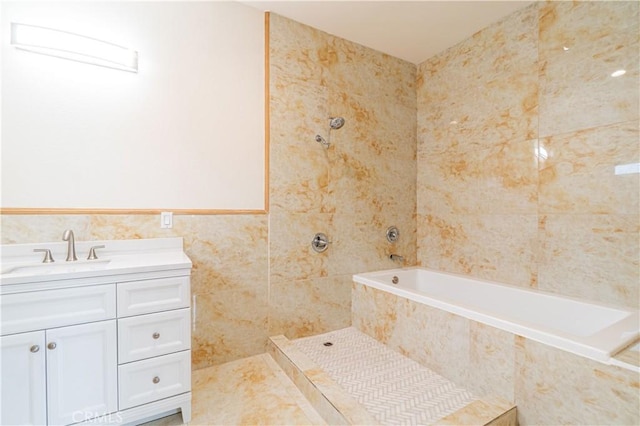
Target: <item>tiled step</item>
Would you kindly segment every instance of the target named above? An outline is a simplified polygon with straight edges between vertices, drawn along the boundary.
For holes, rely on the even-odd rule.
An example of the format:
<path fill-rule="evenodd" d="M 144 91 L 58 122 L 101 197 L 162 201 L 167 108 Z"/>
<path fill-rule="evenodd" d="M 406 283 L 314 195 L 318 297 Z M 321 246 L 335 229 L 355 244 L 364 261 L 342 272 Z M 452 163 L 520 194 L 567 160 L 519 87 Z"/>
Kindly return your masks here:
<path fill-rule="evenodd" d="M 291 341 L 282 336 L 271 337 L 268 351 L 329 424 L 439 424 L 443 425 L 464 424 L 504 426 L 516 424 L 515 407 L 506 401 L 488 401 L 476 399 L 468 392 L 430 370 L 405 357 L 352 327 L 320 335 Z"/>

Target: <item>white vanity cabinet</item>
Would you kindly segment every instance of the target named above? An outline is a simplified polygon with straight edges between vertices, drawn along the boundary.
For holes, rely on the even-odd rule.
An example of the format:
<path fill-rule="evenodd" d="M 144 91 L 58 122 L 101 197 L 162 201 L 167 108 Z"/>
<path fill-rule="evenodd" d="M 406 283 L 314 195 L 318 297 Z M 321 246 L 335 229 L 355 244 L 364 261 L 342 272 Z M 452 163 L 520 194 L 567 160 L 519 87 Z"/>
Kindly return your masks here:
<path fill-rule="evenodd" d="M 111 320 L 46 330 L 47 404 L 47 425 L 62 425 L 74 423 L 103 414 L 113 413 L 118 410 L 117 401 L 116 352 L 117 341 L 115 320 Z"/>
<path fill-rule="evenodd" d="M 0 290 L 0 425 L 134 424 L 181 410 L 184 423 L 190 421 L 191 406 L 190 261 L 182 252 L 182 239 L 178 239 L 176 259 L 172 267 L 166 250 L 162 252 L 162 262 L 144 266 L 138 266 L 92 272 L 76 278 L 73 274 L 43 277 L 28 276 L 23 279 L 3 280 Z"/>
<path fill-rule="evenodd" d="M 115 284 L 95 286 L 10 294 L 4 295 L 0 301 L 3 334 L 10 332 L 17 334 L 2 335 L 0 355 L 2 359 L 2 407 L 1 424 L 49 424 L 53 425 L 77 423 L 88 418 L 117 411 L 117 347 L 115 310 Z M 39 402 L 45 400 L 42 388 L 46 389 L 46 403 Z"/>
<path fill-rule="evenodd" d="M 121 410 L 127 409 L 188 392 L 191 388 L 190 313 L 190 304 L 189 277 L 175 277 L 162 279 L 126 282 L 118 285 L 118 341 L 119 363 L 118 367 L 119 389 L 119 406 Z M 183 419 L 186 423 L 190 416 L 189 407 L 182 407 Z"/>
<path fill-rule="evenodd" d="M 43 330 L 38 332 L 24 333 L 0 337 L 0 362 L 1 366 L 0 405 L 0 425 L 37 425 L 46 424 L 46 385 L 45 334 Z"/>
<path fill-rule="evenodd" d="M 41 331 L 4 336 L 0 337 L 0 354 L 2 358 L 2 397 L 1 420 L 3 425 L 56 425 L 77 423 L 88 418 L 117 411 L 116 340 L 116 320 L 112 320 Z"/>

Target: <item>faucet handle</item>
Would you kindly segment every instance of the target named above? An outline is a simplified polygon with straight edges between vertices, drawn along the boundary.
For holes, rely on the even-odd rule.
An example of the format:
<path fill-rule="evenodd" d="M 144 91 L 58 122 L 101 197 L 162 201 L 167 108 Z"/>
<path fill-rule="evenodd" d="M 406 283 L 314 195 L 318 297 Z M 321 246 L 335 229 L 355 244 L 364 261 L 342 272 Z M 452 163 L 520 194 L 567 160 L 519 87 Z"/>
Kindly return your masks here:
<path fill-rule="evenodd" d="M 55 262 L 55 261 L 52 256 L 51 251 L 50 249 L 35 249 L 32 251 L 37 252 L 44 252 L 45 254 L 44 258 L 42 262 L 43 263 L 51 263 Z"/>
<path fill-rule="evenodd" d="M 87 260 L 94 260 L 98 259 L 98 258 L 95 251 L 97 249 L 101 249 L 105 248 L 105 245 L 99 245 L 95 246 L 92 246 L 89 251 L 89 256 L 88 254 Z"/>

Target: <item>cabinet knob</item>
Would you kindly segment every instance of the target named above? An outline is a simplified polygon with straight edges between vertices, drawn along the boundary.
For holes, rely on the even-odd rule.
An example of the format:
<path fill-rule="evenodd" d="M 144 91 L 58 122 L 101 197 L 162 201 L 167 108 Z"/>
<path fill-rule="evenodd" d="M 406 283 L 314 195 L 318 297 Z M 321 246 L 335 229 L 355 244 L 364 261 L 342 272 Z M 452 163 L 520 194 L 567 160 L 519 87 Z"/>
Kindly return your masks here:
<path fill-rule="evenodd" d="M 30 347 L 30 352 L 35 353 L 39 351 L 40 350 L 39 345 L 34 345 Z"/>
<path fill-rule="evenodd" d="M 52 342 L 47 345 L 48 350 L 49 349 L 52 350 L 56 348 L 57 346 L 55 342 Z"/>
<path fill-rule="evenodd" d="M 152 336 L 153 338 L 154 339 L 158 339 L 160 337 L 160 333 L 156 332 L 155 333 L 154 332 Z"/>
<path fill-rule="evenodd" d="M 156 384 L 160 382 L 160 378 L 157 376 L 153 378 L 153 383 Z"/>

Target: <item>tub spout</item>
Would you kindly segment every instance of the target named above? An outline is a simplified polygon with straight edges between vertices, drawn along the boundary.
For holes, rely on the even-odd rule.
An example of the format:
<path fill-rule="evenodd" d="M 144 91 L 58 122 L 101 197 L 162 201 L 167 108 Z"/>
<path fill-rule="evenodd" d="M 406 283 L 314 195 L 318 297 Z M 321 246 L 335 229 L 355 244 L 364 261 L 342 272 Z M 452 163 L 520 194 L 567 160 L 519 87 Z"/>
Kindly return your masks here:
<path fill-rule="evenodd" d="M 404 257 L 396 254 L 390 254 L 389 257 L 390 260 L 400 262 L 404 262 Z"/>

